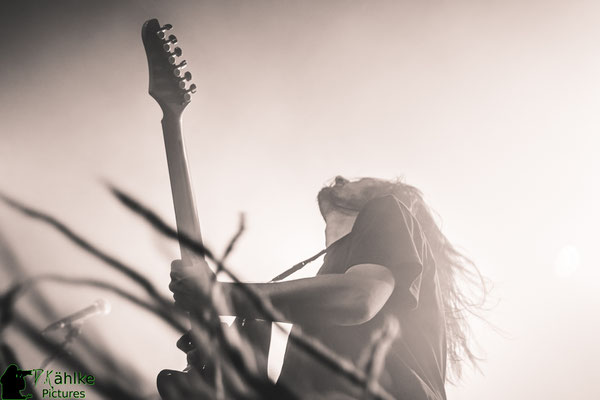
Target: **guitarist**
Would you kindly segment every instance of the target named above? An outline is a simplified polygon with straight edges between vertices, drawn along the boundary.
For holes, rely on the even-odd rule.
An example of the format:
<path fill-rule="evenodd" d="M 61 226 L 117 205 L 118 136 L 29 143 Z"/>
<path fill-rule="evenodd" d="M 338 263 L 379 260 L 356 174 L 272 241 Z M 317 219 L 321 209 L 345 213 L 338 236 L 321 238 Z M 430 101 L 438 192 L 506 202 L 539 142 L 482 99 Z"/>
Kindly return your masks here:
<path fill-rule="evenodd" d="M 318 339 L 337 353 L 359 364 L 372 337 L 391 316 L 400 322 L 401 332 L 392 343 L 387 354 L 379 382 L 394 398 L 414 400 L 446 400 L 445 386 L 447 358 L 455 371 L 459 371 L 460 355 L 466 356 L 468 361 L 474 362 L 474 357 L 468 347 L 467 326 L 463 315 L 471 305 L 456 284 L 459 273 L 469 273 L 469 266 L 478 277 L 477 268 L 455 249 L 440 231 L 420 193 L 416 188 L 400 182 L 368 178 L 351 181 L 338 176 L 332 185 L 322 189 L 318 196 L 319 209 L 326 223 L 325 236 L 328 253 L 316 277 L 282 282 L 249 284 L 273 304 L 288 322 L 302 327 L 303 332 Z M 308 355 L 289 341 L 279 381 L 304 398 L 360 398 L 364 392 Z M 174 262 L 172 269 L 171 289 L 178 305 L 188 310 L 197 309 L 199 302 L 192 283 L 197 267 Z M 244 318 L 260 317 L 237 286 L 231 283 L 220 283 L 226 295 L 230 297 L 236 316 Z"/>

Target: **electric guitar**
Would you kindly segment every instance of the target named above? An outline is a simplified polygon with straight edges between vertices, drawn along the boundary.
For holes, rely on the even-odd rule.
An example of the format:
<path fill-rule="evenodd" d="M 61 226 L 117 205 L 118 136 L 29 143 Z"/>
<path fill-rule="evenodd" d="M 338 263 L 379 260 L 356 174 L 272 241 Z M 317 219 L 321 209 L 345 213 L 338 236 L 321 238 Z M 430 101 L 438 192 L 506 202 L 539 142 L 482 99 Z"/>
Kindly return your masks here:
<path fill-rule="evenodd" d="M 181 58 L 182 50 L 177 45 L 179 40 L 169 31 L 173 28 L 169 24 L 161 26 L 155 18 L 145 22 L 142 29 L 142 39 L 148 60 L 149 74 L 149 93 L 157 101 L 163 112 L 162 126 L 166 151 L 177 229 L 181 233 L 201 244 L 202 238 L 193 193 L 181 125 L 183 112 L 192 99 L 192 95 L 196 90 L 196 85 L 191 83 L 191 73 L 186 71 L 187 62 Z M 157 386 L 163 400 L 190 399 L 208 398 L 205 389 L 215 383 L 214 374 L 219 372 L 213 362 L 218 359 L 218 344 L 213 341 L 210 346 L 197 346 L 193 338 L 203 338 L 206 344 L 207 331 L 198 327 L 199 315 L 190 315 L 192 330 L 178 341 L 177 346 L 188 354 L 188 365 L 184 371 L 163 370 L 157 377 Z M 237 318 L 231 329 L 242 335 L 246 344 L 252 347 L 255 357 L 257 375 L 267 381 L 267 357 L 270 341 L 270 324 L 264 321 L 252 320 L 248 321 Z M 200 278 L 208 282 L 211 273 L 203 257 L 195 253 L 180 243 L 181 258 L 184 265 L 195 265 L 204 266 L 200 272 Z M 192 355 L 195 348 L 202 351 L 202 357 Z"/>
<path fill-rule="evenodd" d="M 147 57 L 149 70 L 149 94 L 156 100 L 163 112 L 162 127 L 166 152 L 177 230 L 198 243 L 202 243 L 202 239 L 188 166 L 182 131 L 182 114 L 196 90 L 196 85 L 191 83 L 191 73 L 186 70 L 187 62 L 181 58 L 182 52 L 175 35 L 170 33 L 172 26 L 168 24 L 161 26 L 156 18 L 145 22 L 142 28 L 142 39 Z M 158 391 L 164 399 L 187 398 L 198 398 L 198 391 L 191 387 L 190 383 L 203 378 L 201 372 L 205 366 L 200 360 L 196 366 L 188 356 L 188 367 L 182 372 L 163 369 L 157 378 Z M 200 279 L 210 279 L 210 272 L 204 258 L 180 243 L 181 258 L 183 265 L 204 265 L 200 272 Z M 191 314 L 190 319 L 192 328 L 190 337 L 204 334 L 197 325 L 198 318 Z"/>

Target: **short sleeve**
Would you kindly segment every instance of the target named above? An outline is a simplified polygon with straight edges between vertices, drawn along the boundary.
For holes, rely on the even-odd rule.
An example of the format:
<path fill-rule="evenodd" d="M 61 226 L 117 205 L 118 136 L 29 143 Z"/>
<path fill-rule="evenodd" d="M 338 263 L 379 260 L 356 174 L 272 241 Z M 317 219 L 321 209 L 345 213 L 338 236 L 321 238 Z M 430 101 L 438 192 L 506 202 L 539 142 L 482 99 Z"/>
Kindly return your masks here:
<path fill-rule="evenodd" d="M 410 310 L 416 308 L 418 303 L 423 264 L 414 240 L 415 222 L 407 208 L 403 205 L 392 194 L 370 200 L 359 213 L 352 229 L 350 249 L 347 261 L 348 268 L 361 264 L 377 264 L 388 268 L 393 274 L 395 281 L 395 286 L 392 298 L 399 307 Z"/>

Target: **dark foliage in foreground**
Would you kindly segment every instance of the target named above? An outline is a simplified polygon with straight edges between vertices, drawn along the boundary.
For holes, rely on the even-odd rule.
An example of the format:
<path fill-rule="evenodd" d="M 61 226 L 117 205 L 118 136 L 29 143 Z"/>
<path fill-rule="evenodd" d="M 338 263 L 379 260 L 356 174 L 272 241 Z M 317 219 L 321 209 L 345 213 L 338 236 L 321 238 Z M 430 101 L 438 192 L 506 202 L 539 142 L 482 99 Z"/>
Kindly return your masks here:
<path fill-rule="evenodd" d="M 85 285 L 109 291 L 120 296 L 159 318 L 164 323 L 181 333 L 187 332 L 183 320 L 189 316 L 174 306 L 171 300 L 163 297 L 155 287 L 140 273 L 84 238 L 59 220 L 45 213 L 27 206 L 1 193 L 0 198 L 8 205 L 27 216 L 51 226 L 72 242 L 109 267 L 118 271 L 145 291 L 147 299 L 138 298 L 112 283 L 84 277 L 74 278 L 51 274 L 24 278 L 26 270 L 15 261 L 15 257 L 5 257 L 0 262 L 11 264 L 14 283 L 0 295 L 0 367 L 2 371 L 11 363 L 18 363 L 17 354 L 4 339 L 3 331 L 11 324 L 33 344 L 47 354 L 60 357 L 60 362 L 71 369 L 99 376 L 95 389 L 107 399 L 140 399 L 149 397 L 137 394 L 131 387 L 131 381 L 126 381 L 111 374 L 123 361 L 111 359 L 102 348 L 81 338 L 77 339 L 85 342 L 86 354 L 64 352 L 65 343 L 59 343 L 41 334 L 30 320 L 14 312 L 18 299 L 29 290 L 36 299 L 34 303 L 48 315 L 53 315 L 35 286 L 48 281 L 69 285 Z M 199 328 L 191 333 L 194 344 L 200 349 L 213 349 L 204 353 L 210 357 L 216 372 L 209 382 L 199 378 L 194 381 L 197 391 L 203 393 L 202 398 L 210 399 L 239 398 L 255 399 L 266 398 L 280 398 L 299 399 L 305 397 L 306 393 L 292 393 L 284 387 L 274 384 L 255 367 L 264 356 L 249 339 L 234 328 L 225 328 L 218 320 L 219 310 L 224 309 L 226 300 L 219 296 L 218 285 L 212 283 L 208 293 L 203 293 L 204 312 L 191 323 Z M 316 340 L 300 333 L 291 335 L 289 340 L 293 341 L 318 361 L 347 379 L 348 384 L 362 388 L 365 399 L 393 399 L 378 383 L 378 378 L 385 361 L 386 350 L 399 331 L 397 321 L 390 321 L 380 332 L 376 332 L 371 343 L 367 345 L 359 367 L 333 352 Z M 218 270 L 227 274 L 235 281 L 240 282 L 224 263 L 243 231 L 243 219 L 238 231 L 229 243 L 223 257 L 217 258 L 212 251 L 184 235 L 180 235 L 148 208 L 118 189 L 111 187 L 112 193 L 130 210 L 140 216 L 155 229 L 170 239 L 178 240 L 188 248 L 214 262 Z M 248 299 L 260 313 L 266 322 L 282 320 L 276 309 L 247 286 L 241 285 Z M 3 248 L 10 249 L 5 243 L 1 243 Z"/>

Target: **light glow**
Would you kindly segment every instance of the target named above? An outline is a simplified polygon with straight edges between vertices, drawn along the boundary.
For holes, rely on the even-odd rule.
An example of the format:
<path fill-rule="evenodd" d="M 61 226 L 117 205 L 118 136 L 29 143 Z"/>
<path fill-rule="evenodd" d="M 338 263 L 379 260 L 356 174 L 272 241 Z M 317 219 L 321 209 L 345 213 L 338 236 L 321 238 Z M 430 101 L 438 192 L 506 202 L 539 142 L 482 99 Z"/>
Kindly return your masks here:
<path fill-rule="evenodd" d="M 579 267 L 580 263 L 580 255 L 578 250 L 575 246 L 571 245 L 565 245 L 558 253 L 555 262 L 555 272 L 558 277 L 563 278 L 570 278 L 576 272 Z"/>

